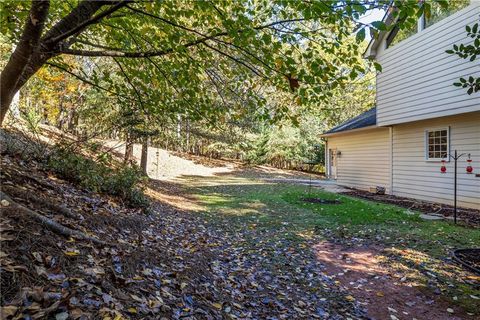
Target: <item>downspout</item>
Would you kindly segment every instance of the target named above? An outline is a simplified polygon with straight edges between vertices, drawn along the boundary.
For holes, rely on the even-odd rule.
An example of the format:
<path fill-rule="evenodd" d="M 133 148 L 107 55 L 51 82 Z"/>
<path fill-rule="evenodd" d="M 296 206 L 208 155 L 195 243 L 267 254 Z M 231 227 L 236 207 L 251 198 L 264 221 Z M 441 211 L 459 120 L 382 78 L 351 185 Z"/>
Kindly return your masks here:
<path fill-rule="evenodd" d="M 328 138 L 324 138 L 325 144 L 325 150 L 324 154 L 325 160 L 325 170 L 326 178 L 329 179 L 330 177 L 330 170 L 329 159 L 328 142 Z"/>
<path fill-rule="evenodd" d="M 389 167 L 390 173 L 389 182 L 390 188 L 389 193 L 393 195 L 393 126 L 390 126 L 389 129 L 390 150 L 389 161 Z"/>
<path fill-rule="evenodd" d="M 325 176 L 328 180 L 330 174 L 329 169 L 328 158 L 329 160 L 328 153 L 328 138 L 324 137 L 321 137 L 321 140 L 324 141 L 325 147 L 324 152 L 324 156 L 325 172 Z"/>

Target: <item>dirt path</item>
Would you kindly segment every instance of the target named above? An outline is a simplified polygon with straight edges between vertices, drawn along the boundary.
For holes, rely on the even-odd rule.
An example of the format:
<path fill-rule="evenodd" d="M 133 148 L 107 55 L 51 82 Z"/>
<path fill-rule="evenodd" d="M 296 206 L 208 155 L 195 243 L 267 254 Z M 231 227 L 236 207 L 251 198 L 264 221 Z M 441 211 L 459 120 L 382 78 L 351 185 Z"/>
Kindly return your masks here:
<path fill-rule="evenodd" d="M 334 278 L 354 297 L 365 307 L 368 315 L 374 319 L 429 319 L 448 320 L 473 319 L 473 316 L 469 316 L 463 312 L 455 315 L 455 309 L 438 295 L 433 295 L 420 289 L 415 281 L 386 267 L 380 258 L 383 254 L 381 248 L 373 246 L 348 248 L 327 242 L 322 242 L 314 247 L 317 257 L 325 267 L 325 271 Z"/>
<path fill-rule="evenodd" d="M 156 180 L 170 180 L 183 176 L 212 176 L 219 173 L 227 173 L 233 171 L 234 165 L 227 162 L 223 162 L 224 165 L 220 166 L 206 166 L 188 159 L 174 155 L 173 153 L 163 149 L 152 147 L 148 147 L 148 153 L 147 170 L 149 178 Z M 112 151 L 123 155 L 125 151 L 125 143 L 117 141 L 108 141 L 105 145 L 113 150 Z M 140 164 L 141 152 L 141 144 L 134 144 L 133 155 L 138 164 Z"/>

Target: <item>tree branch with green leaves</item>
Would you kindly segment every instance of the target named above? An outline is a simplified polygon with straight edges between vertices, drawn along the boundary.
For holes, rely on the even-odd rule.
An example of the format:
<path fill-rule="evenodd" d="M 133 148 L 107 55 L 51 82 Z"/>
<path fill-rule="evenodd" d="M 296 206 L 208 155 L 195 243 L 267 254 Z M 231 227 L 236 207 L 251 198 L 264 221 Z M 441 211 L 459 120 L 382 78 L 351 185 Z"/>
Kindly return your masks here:
<path fill-rule="evenodd" d="M 468 25 L 465 27 L 466 31 L 468 37 L 472 39 L 471 43 L 467 44 L 454 44 L 451 49 L 447 50 L 446 53 L 456 55 L 461 58 L 474 62 L 480 54 L 480 28 L 478 22 L 472 25 Z M 468 94 L 470 95 L 474 93 L 480 92 L 480 76 L 472 75 L 466 78 L 462 77 L 456 82 L 452 85 L 466 89 Z"/>

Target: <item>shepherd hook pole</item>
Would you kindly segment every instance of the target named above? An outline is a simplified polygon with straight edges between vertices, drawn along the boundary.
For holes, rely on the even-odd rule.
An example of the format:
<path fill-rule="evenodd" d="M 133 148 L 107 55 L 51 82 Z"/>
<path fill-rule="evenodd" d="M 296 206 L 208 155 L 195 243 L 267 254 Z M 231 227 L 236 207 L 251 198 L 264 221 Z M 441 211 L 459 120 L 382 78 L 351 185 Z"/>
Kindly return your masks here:
<path fill-rule="evenodd" d="M 457 221 L 457 161 L 458 159 L 457 154 L 457 150 L 455 150 L 454 157 L 454 222 L 456 225 Z"/>

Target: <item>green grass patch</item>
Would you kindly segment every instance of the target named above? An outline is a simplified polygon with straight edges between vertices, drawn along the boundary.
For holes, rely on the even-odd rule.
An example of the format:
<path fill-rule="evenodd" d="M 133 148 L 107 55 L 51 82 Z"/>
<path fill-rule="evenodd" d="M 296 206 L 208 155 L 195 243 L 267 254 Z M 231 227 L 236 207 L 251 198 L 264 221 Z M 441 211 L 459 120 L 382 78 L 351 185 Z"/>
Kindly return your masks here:
<path fill-rule="evenodd" d="M 391 245 L 406 246 L 425 250 L 438 256 L 443 255 L 454 248 L 480 246 L 480 230 L 457 226 L 450 222 L 444 221 L 426 221 L 420 218 L 418 213 L 410 212 L 404 208 L 321 191 L 308 192 L 306 187 L 294 185 L 270 184 L 248 184 L 248 179 L 245 184 L 224 185 L 195 188 L 198 199 L 207 207 L 211 217 L 229 219 L 230 223 L 256 223 L 258 228 L 275 228 L 281 226 L 291 232 L 302 232 L 313 231 L 320 235 L 324 234 L 346 239 L 357 238 L 380 242 L 386 246 Z M 315 198 L 329 200 L 339 200 L 341 204 L 327 204 L 304 202 L 303 198 Z"/>

